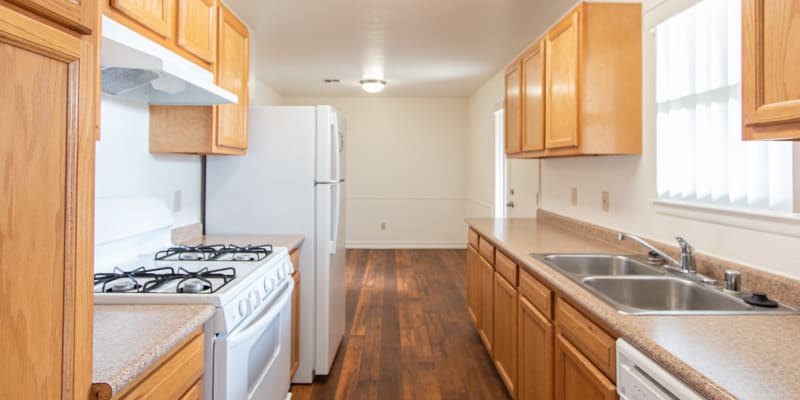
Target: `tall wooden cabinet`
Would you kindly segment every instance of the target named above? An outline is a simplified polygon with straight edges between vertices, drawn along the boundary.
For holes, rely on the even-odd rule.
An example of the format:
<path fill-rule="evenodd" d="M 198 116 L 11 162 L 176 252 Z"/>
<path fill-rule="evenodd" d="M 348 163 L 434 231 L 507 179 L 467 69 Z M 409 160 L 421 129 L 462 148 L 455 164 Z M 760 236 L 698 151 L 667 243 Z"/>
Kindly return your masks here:
<path fill-rule="evenodd" d="M 493 355 L 494 337 L 494 315 L 493 311 L 494 307 L 494 267 L 485 258 L 481 258 L 480 263 L 480 286 L 481 290 L 480 303 L 481 315 L 480 313 L 479 334 L 484 345 L 489 353 Z"/>
<path fill-rule="evenodd" d="M 553 324 L 535 308 L 527 298 L 521 295 L 519 299 L 519 313 L 518 317 L 519 331 L 518 337 L 519 355 L 518 371 L 519 375 L 517 394 L 517 400 L 551 400 L 553 396 L 553 339 L 554 331 Z"/>
<path fill-rule="evenodd" d="M 511 68 L 522 62 L 522 104 L 521 127 L 506 126 L 522 139 L 522 145 L 516 151 L 506 148 L 509 156 L 519 158 L 539 158 L 589 155 L 640 154 L 642 137 L 641 96 L 642 67 L 641 58 L 641 5 L 627 3 L 581 3 L 544 35 L 543 39 L 537 39 L 522 56 L 511 64 Z M 515 93 L 510 86 L 506 94 Z"/>
<path fill-rule="evenodd" d="M 522 145 L 521 141 L 522 117 L 522 78 L 521 63 L 517 60 L 507 68 L 505 74 L 504 118 L 505 142 L 505 150 L 507 154 L 518 153 L 521 149 Z"/>
<path fill-rule="evenodd" d="M 517 373 L 517 292 L 515 285 L 511 283 L 499 272 L 495 272 L 494 303 L 494 359 L 496 368 L 508 391 L 513 395 L 516 389 Z"/>
<path fill-rule="evenodd" d="M 742 98 L 743 140 L 800 140 L 800 77 L 797 73 L 797 66 L 800 61 L 800 0 L 769 1 L 765 0 L 742 0 Z"/>
<path fill-rule="evenodd" d="M 92 329 L 92 288 L 93 256 L 95 98 L 97 3 L 89 0 L 72 3 L 42 0 L 22 8 L 0 1 L 0 95 L 6 103 L 0 109 L 0 158 L 3 162 L 3 177 L 0 184 L 0 253 L 0 349 L 6 368 L 0 376 L 0 397 L 12 399 L 86 399 L 90 396 Z M 82 28 L 76 31 L 71 23 L 61 26 L 48 21 L 57 10 L 69 10 L 63 17 L 72 21 L 81 21 Z"/>
<path fill-rule="evenodd" d="M 218 59 L 216 76 L 217 84 L 238 96 L 238 104 L 233 104 L 216 106 L 216 146 L 243 150 L 247 148 L 247 118 L 249 103 L 248 81 L 249 77 L 249 34 L 246 26 L 240 21 L 225 7 L 220 5 L 219 9 L 218 30 Z"/>

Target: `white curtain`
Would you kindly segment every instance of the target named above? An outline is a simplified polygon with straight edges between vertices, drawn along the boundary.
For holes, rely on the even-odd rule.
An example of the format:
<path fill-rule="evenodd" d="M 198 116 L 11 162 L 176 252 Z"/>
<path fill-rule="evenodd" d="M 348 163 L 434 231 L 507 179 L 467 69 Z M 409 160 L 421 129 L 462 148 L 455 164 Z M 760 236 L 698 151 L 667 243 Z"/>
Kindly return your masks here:
<path fill-rule="evenodd" d="M 742 142 L 741 137 L 741 33 L 740 0 L 705 0 L 659 24 L 656 29 L 657 175 L 658 198 L 746 208 L 791 212 L 793 207 L 792 144 L 783 142 Z"/>

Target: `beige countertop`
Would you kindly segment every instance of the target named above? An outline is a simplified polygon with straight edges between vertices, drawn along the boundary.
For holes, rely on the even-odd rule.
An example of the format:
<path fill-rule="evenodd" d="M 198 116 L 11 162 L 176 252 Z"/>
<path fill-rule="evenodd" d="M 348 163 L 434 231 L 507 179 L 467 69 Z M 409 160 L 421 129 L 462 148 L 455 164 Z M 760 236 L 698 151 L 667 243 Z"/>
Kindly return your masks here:
<path fill-rule="evenodd" d="M 115 395 L 126 386 L 213 316 L 216 307 L 208 305 L 94 305 L 93 373 L 92 381 L 96 388 L 104 387 L 105 391 Z"/>
<path fill-rule="evenodd" d="M 591 313 L 628 341 L 709 399 L 800 399 L 800 342 L 796 339 L 800 328 L 800 316 L 772 315 L 731 315 L 637 316 L 620 314 L 609 305 L 549 266 L 528 256 L 529 253 L 582 252 L 631 253 L 608 242 L 594 238 L 585 233 L 565 229 L 556 225 L 531 219 L 487 219 L 466 219 L 467 224 L 520 262 L 521 266 L 530 270 L 552 287 Z"/>
<path fill-rule="evenodd" d="M 304 240 L 304 236 L 300 235 L 208 235 L 189 240 L 181 244 L 194 245 L 202 244 L 206 245 L 215 244 L 231 244 L 240 246 L 249 245 L 253 245 L 270 244 L 275 247 L 286 247 L 290 252 L 300 246 Z"/>

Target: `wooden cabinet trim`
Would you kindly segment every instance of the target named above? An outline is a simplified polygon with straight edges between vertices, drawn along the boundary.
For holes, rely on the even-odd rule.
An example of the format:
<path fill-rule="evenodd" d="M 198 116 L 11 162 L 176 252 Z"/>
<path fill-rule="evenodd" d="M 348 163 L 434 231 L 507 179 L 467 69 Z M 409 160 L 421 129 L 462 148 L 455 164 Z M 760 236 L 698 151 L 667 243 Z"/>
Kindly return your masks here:
<path fill-rule="evenodd" d="M 495 267 L 498 272 L 513 286 L 517 286 L 518 278 L 517 280 L 518 268 L 516 262 L 504 253 L 498 249 L 496 249 L 495 254 Z"/>
<path fill-rule="evenodd" d="M 549 319 L 552 319 L 552 291 L 545 285 L 523 268 L 519 275 L 519 288 L 520 294 L 533 304 L 543 315 Z"/>
<path fill-rule="evenodd" d="M 489 242 L 489 241 L 482 236 L 479 239 L 479 251 L 482 257 L 487 260 L 489 264 L 494 265 L 495 261 L 495 250 L 494 245 Z"/>
<path fill-rule="evenodd" d="M 576 347 L 604 373 L 613 381 L 616 381 L 616 356 L 615 339 L 608 334 L 573 307 L 559 298 L 556 303 L 556 315 L 555 320 L 558 333 L 570 339 L 571 343 Z"/>

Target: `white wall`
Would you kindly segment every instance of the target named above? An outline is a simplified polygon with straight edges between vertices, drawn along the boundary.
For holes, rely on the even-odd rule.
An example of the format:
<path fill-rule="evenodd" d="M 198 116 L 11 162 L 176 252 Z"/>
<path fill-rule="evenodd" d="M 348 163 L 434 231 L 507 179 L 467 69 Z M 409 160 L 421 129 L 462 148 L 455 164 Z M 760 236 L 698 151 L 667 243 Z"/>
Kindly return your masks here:
<path fill-rule="evenodd" d="M 467 170 L 468 175 L 467 188 L 466 217 L 489 217 L 493 216 L 494 188 L 494 148 L 495 142 L 494 113 L 498 106 L 502 104 L 504 92 L 504 75 L 502 71 L 496 74 L 471 96 L 468 101 L 469 115 Z"/>
<path fill-rule="evenodd" d="M 149 111 L 147 103 L 104 94 L 101 101 L 101 139 L 97 144 L 96 169 L 96 197 L 138 196 L 155 196 L 161 198 L 172 208 L 174 191 L 181 191 L 182 203 L 180 212 L 173 209 L 176 226 L 200 222 L 201 210 L 200 203 L 201 193 L 201 160 L 200 156 L 150 154 L 149 149 Z"/>
<path fill-rule="evenodd" d="M 465 240 L 463 225 L 465 194 L 466 140 L 468 108 L 466 98 L 385 98 L 351 97 L 328 98 L 284 97 L 284 103 L 288 105 L 331 104 L 347 118 L 347 131 L 345 140 L 347 192 L 346 225 L 348 247 L 394 248 L 409 247 L 463 247 Z M 386 223 L 386 230 L 381 230 L 381 223 Z"/>

